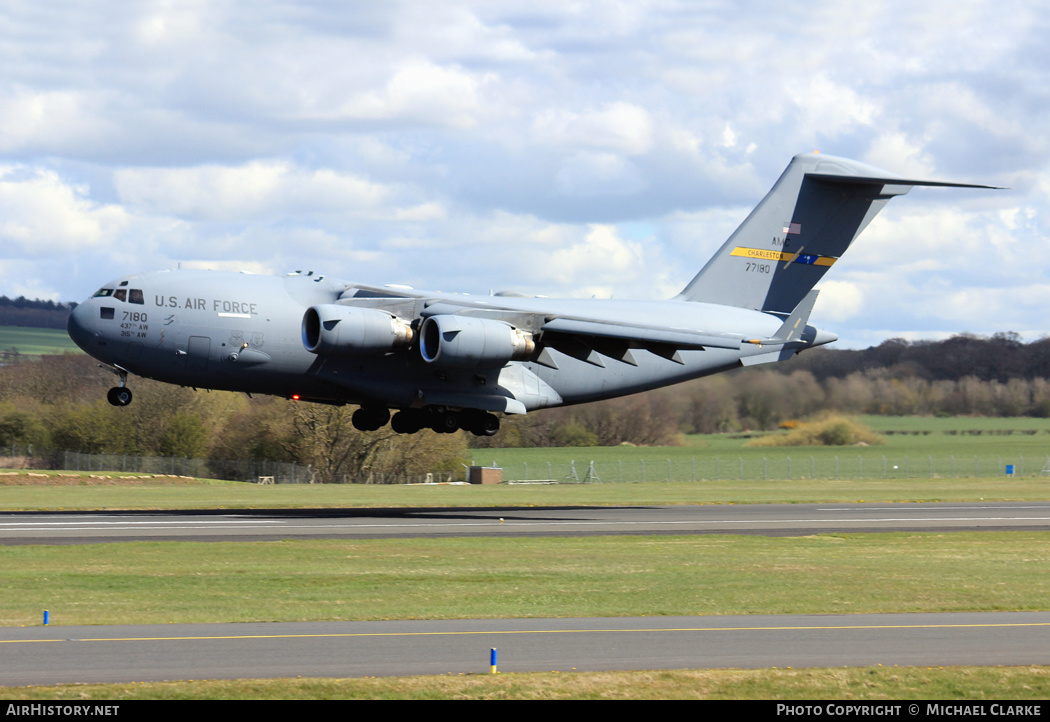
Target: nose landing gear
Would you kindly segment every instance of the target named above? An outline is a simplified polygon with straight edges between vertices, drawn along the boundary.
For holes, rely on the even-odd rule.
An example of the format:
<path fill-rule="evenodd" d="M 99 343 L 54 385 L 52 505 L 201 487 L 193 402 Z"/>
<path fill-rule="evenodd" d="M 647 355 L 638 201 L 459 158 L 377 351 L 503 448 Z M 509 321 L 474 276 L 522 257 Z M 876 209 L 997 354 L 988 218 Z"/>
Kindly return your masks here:
<path fill-rule="evenodd" d="M 111 405 L 120 407 L 129 405 L 132 401 L 133 395 L 130 389 L 122 386 L 110 388 L 107 394 L 107 399 Z"/>
<path fill-rule="evenodd" d="M 132 401 L 133 395 L 130 389 L 126 387 L 127 377 L 129 372 L 122 367 L 99 364 L 99 367 L 110 371 L 119 377 L 119 385 L 110 389 L 107 393 L 107 400 L 111 405 L 121 407 L 129 405 Z"/>

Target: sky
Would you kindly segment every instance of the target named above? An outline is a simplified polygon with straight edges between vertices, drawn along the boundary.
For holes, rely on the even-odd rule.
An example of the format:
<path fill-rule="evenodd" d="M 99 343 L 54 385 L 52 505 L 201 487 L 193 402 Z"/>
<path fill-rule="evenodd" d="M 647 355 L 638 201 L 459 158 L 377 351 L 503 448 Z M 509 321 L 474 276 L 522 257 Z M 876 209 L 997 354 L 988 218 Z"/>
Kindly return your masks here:
<path fill-rule="evenodd" d="M 0 15 L 0 295 L 78 302 L 122 274 L 182 266 L 281 274 L 301 268 L 356 282 L 474 293 L 513 290 L 556 297 L 669 298 L 681 290 L 770 188 L 794 154 L 813 151 L 854 158 L 907 177 L 1005 186 L 1007 190 L 920 188 L 893 200 L 824 278 L 811 323 L 839 334 L 839 348 L 863 348 L 893 337 L 934 340 L 961 333 L 1017 332 L 1027 342 L 1050 334 L 1050 43 L 1050 5 L 1015 0 L 837 1 L 711 0 L 257 1 L 2 0 Z"/>

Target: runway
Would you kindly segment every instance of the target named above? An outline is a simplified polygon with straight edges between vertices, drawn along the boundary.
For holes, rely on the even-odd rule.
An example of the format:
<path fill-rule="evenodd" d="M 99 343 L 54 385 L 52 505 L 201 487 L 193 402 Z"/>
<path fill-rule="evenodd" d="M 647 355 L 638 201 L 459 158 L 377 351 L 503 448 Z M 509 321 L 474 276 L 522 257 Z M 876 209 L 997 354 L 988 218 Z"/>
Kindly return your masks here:
<path fill-rule="evenodd" d="M 0 685 L 24 685 L 210 679 L 488 674 L 490 649 L 497 648 L 500 672 L 636 670 L 652 669 L 952 665 L 1050 665 L 1050 613 L 976 613 L 966 614 L 836 615 L 480 620 L 8 628 L 0 629 Z"/>
<path fill-rule="evenodd" d="M 634 670 L 646 669 L 944 665 L 1050 665 L 1050 612 L 1014 613 L 601 618 L 116 626 L 61 626 L 0 628 L 0 685 L 292 677 L 340 677 L 488 673 L 489 650 L 496 647 L 502 672 Z M 755 505 L 688 506 L 270 510 L 138 512 L 29 512 L 0 514 L 0 544 L 74 544 L 147 540 L 174 541 L 256 541 L 289 539 L 696 534 L 802 535 L 845 532 L 1045 531 L 1050 528 L 1050 502 Z"/>
<path fill-rule="evenodd" d="M 255 541 L 290 539 L 362 539 L 367 538 L 718 534 L 807 535 L 829 533 L 908 531 L 1050 531 L 1050 502 L 971 502 L 967 503 L 916 503 L 559 507 L 238 510 L 234 511 L 8 512 L 0 514 L 0 544 L 74 544 L 144 540 Z"/>

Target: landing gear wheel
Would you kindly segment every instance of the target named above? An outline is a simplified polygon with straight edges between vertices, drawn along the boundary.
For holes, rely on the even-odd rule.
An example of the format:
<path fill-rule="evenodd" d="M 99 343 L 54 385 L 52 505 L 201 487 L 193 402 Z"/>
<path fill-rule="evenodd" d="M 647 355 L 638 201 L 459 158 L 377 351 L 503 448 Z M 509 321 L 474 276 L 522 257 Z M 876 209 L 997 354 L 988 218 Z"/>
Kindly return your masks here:
<path fill-rule="evenodd" d="M 433 416 L 431 427 L 436 433 L 453 433 L 460 428 L 460 422 L 457 413 L 446 411 L 438 411 Z"/>
<path fill-rule="evenodd" d="M 423 426 L 423 416 L 422 412 L 416 409 L 409 409 L 398 412 L 394 415 L 391 421 L 391 427 L 394 432 L 401 434 L 413 434 L 418 432 Z"/>
<path fill-rule="evenodd" d="M 130 389 L 126 387 L 112 387 L 107 393 L 107 399 L 110 404 L 116 406 L 121 407 L 129 405 L 132 401 L 133 395 Z"/>
<path fill-rule="evenodd" d="M 493 436 L 499 431 L 500 425 L 500 421 L 498 417 L 493 414 L 480 411 L 473 411 L 469 413 L 464 412 L 461 421 L 462 427 L 468 430 L 476 436 Z"/>
<path fill-rule="evenodd" d="M 375 431 L 387 424 L 390 419 L 389 409 L 381 408 L 361 408 L 354 412 L 352 416 L 352 422 L 355 428 L 362 431 Z"/>
<path fill-rule="evenodd" d="M 481 418 L 480 422 L 476 427 L 474 433 L 479 436 L 493 436 L 497 434 L 500 428 L 500 421 L 498 417 L 490 413 L 486 413 Z"/>

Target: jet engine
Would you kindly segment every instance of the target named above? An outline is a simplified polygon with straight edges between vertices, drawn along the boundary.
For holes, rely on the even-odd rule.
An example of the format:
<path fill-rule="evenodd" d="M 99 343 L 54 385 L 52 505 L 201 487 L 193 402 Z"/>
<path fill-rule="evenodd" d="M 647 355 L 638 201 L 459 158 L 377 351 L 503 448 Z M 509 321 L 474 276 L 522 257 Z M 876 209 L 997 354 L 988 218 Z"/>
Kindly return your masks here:
<path fill-rule="evenodd" d="M 483 366 L 499 366 L 509 361 L 527 359 L 535 351 L 535 344 L 531 334 L 520 330 L 500 321 L 456 315 L 437 315 L 425 319 L 420 331 L 420 349 L 423 360 L 436 366 L 471 368 Z"/>
<path fill-rule="evenodd" d="M 324 304 L 308 308 L 304 315 L 302 325 L 302 338 L 304 346 L 310 352 L 323 355 L 346 356 L 370 353 L 382 353 L 410 346 L 413 338 L 413 330 L 407 322 L 395 316 L 375 309 L 351 307 L 333 304 Z"/>

